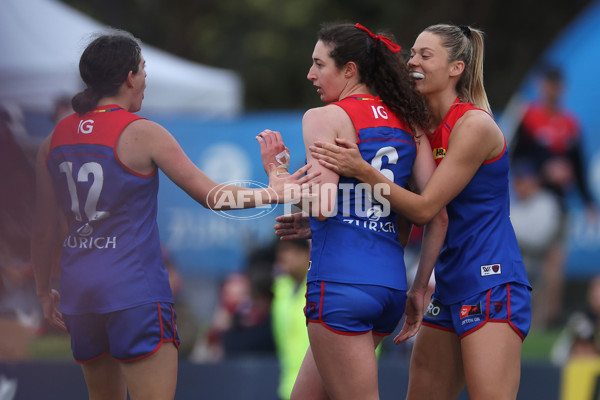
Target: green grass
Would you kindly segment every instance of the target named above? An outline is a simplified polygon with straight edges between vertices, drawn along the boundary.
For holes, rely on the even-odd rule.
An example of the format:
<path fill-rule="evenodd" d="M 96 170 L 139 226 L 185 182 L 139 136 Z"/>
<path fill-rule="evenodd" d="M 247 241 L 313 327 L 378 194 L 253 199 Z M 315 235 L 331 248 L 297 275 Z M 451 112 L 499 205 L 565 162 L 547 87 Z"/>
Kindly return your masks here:
<path fill-rule="evenodd" d="M 523 343 L 522 354 L 523 359 L 545 360 L 549 360 L 551 351 L 554 344 L 560 333 L 560 329 L 551 329 L 544 331 L 531 330 Z"/>
<path fill-rule="evenodd" d="M 31 359 L 71 360 L 73 359 L 70 346 L 70 338 L 67 334 L 53 333 L 34 338 L 28 345 L 28 354 Z"/>

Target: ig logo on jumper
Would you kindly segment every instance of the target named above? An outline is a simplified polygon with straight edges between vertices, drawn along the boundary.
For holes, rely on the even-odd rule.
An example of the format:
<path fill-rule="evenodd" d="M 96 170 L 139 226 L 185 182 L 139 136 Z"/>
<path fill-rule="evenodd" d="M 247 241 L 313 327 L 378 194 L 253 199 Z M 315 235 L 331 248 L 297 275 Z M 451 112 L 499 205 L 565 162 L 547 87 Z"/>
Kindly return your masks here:
<path fill-rule="evenodd" d="M 87 134 L 88 134 L 92 133 L 94 120 L 81 120 L 79 123 L 78 129 L 78 133 Z"/>

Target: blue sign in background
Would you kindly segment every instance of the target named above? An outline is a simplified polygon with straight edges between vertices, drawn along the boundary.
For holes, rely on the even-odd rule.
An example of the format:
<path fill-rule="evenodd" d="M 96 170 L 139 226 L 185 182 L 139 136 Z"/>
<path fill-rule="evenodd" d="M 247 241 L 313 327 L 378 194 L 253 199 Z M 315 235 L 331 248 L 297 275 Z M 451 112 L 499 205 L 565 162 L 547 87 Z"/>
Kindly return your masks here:
<path fill-rule="evenodd" d="M 219 277 L 244 267 L 248 253 L 257 248 L 271 244 L 276 240 L 273 228 L 275 216 L 283 214 L 283 206 L 276 206 L 272 211 L 269 206 L 256 210 L 241 210 L 224 213 L 206 209 L 192 199 L 161 172 L 160 180 L 158 222 L 162 241 L 172 253 L 182 271 L 189 275 L 207 275 Z M 250 114 L 229 120 L 212 121 L 194 117 L 170 117 L 159 116 L 151 118 L 165 127 L 173 134 L 191 160 L 215 182 L 222 183 L 234 181 L 255 182 L 255 186 L 268 184 L 268 179 L 263 169 L 259 144 L 255 137 L 265 129 L 280 131 L 286 145 L 291 151 L 291 171 L 304 165 L 305 154 L 302 137 L 302 112 L 279 112 Z"/>

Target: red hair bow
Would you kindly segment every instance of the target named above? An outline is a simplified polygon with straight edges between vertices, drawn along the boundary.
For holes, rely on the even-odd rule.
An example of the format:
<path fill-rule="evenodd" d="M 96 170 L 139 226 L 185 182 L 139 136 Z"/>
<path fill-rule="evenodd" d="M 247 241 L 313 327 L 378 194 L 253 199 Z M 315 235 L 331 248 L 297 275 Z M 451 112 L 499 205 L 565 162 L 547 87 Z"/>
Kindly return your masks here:
<path fill-rule="evenodd" d="M 385 44 L 389 50 L 393 52 L 393 53 L 397 53 L 401 51 L 401 46 L 393 42 L 388 38 L 387 37 L 373 34 L 371 31 L 359 23 L 355 23 L 355 27 L 364 31 L 372 38 L 375 40 L 379 40 Z"/>

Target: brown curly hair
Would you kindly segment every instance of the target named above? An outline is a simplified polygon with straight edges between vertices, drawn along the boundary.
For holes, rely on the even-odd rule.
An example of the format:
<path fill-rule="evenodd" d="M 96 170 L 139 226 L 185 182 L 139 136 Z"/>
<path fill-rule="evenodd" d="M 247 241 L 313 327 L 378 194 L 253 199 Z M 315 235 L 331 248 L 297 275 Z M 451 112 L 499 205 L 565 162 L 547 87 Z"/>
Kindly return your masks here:
<path fill-rule="evenodd" d="M 419 128 L 427 130 L 430 120 L 425 100 L 415 89 L 414 81 L 410 78 L 407 64 L 400 54 L 392 52 L 381 40 L 375 40 L 365 31 L 349 23 L 323 24 L 317 38 L 322 42 L 332 45 L 333 49 L 330 55 L 339 69 L 352 60 L 356 64 L 361 82 L 366 84 L 398 117 L 406 121 L 412 129 Z M 393 40 L 393 35 L 385 34 L 379 34 Z"/>

